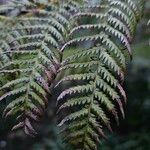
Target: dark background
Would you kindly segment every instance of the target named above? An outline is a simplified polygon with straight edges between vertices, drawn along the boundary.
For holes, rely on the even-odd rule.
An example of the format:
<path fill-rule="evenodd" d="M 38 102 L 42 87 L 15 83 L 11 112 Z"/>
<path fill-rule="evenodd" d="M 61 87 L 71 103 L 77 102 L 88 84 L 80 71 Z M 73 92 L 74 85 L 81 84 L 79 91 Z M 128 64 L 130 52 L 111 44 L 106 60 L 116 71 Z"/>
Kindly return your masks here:
<path fill-rule="evenodd" d="M 145 8 L 144 15 L 137 29 L 135 40 L 133 44 L 133 49 L 134 53 L 132 62 L 129 64 L 129 68 L 126 77 L 125 86 L 126 92 L 127 90 L 128 102 L 126 108 L 126 116 L 125 120 L 121 120 L 120 127 L 114 128 L 114 134 L 108 134 L 108 139 L 104 141 L 102 139 L 102 143 L 100 146 L 99 150 L 150 150 L 150 45 L 150 24 L 148 27 L 147 23 L 150 18 L 150 1 L 147 1 Z M 68 146 L 67 148 L 61 143 L 61 139 L 57 135 L 57 129 L 54 123 L 55 118 L 53 114 L 55 105 L 53 107 L 52 103 L 48 108 L 46 113 L 40 124 L 36 125 L 39 133 L 36 138 L 32 138 L 25 136 L 20 130 L 14 133 L 10 133 L 11 125 L 14 119 L 6 121 L 0 116 L 0 150 L 63 150 L 70 149 Z M 4 102 L 0 102 L 0 113 L 1 115 L 5 104 Z M 3 0 L 4 3 L 7 0 Z M 1 4 L 2 0 L 0 0 Z"/>

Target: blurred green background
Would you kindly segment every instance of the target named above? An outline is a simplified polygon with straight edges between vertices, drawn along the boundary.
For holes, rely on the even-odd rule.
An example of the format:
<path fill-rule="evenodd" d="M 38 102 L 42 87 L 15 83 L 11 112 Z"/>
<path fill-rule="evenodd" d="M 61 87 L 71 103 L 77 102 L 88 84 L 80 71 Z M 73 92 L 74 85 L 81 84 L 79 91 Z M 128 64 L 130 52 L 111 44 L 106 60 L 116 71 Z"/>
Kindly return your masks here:
<path fill-rule="evenodd" d="M 108 134 L 108 139 L 102 142 L 100 146 L 99 150 L 150 150 L 150 24 L 148 27 L 147 23 L 150 18 L 150 1 L 147 0 L 143 17 L 139 25 L 138 25 L 134 43 L 133 44 L 133 61 L 129 64 L 129 68 L 126 77 L 125 85 L 124 85 L 127 92 L 128 102 L 126 108 L 126 116 L 125 120 L 121 120 L 120 127 L 114 128 L 114 134 Z M 26 136 L 21 132 L 19 131 L 15 133 L 10 133 L 11 124 L 13 120 L 7 120 L 7 123 L 0 115 L 0 150 L 61 150 L 68 150 L 72 149 L 62 144 L 61 139 L 57 136 L 58 131 L 54 123 L 55 118 L 53 114 L 54 112 L 50 110 L 54 110 L 55 104 L 49 107 L 45 116 L 37 127 L 39 133 L 36 138 L 31 138 Z M 5 102 L 0 102 L 0 106 L 5 106 Z M 2 114 L 3 107 L 1 107 L 0 114 Z"/>

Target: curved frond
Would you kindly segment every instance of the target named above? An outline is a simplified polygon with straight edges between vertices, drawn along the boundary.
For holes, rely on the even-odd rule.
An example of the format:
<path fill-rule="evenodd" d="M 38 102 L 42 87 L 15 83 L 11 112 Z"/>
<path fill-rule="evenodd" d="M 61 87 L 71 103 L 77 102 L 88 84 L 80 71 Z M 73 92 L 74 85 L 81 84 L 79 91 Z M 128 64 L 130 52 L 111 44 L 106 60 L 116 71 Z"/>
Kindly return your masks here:
<path fill-rule="evenodd" d="M 126 94 L 122 87 L 126 70 L 127 56 L 131 57 L 132 53 L 130 46 L 136 25 L 139 18 L 140 11 L 135 2 L 128 0 L 123 1 L 121 0 L 109 0 L 103 1 L 103 0 L 97 5 L 84 5 L 82 10 L 74 14 L 72 20 L 76 20 L 78 22 L 70 32 L 70 39 L 61 49 L 62 52 L 69 51 L 76 44 L 76 52 L 63 60 L 62 65 L 58 71 L 65 74 L 56 86 L 66 85 L 57 98 L 58 108 L 58 113 L 63 114 L 62 112 L 66 110 L 67 114 L 61 116 L 61 120 L 58 125 L 62 128 L 64 139 L 77 148 L 87 150 L 97 150 L 97 145 L 105 136 L 104 131 L 107 130 L 112 131 L 111 127 L 112 117 L 119 125 L 119 114 L 122 114 L 123 119 L 125 117 L 124 110 L 124 106 L 126 102 Z"/>
<path fill-rule="evenodd" d="M 60 50 L 61 45 L 65 42 L 67 31 L 70 26 L 66 16 L 60 13 L 59 7 L 55 7 L 49 11 L 42 9 L 37 12 L 31 13 L 33 14 L 28 13 L 24 15 L 20 15 L 19 17 L 13 17 L 7 22 L 13 22 L 11 27 L 5 33 L 3 29 L 2 36 L 0 48 L 0 57 L 4 58 L 1 59 L 0 72 L 1 76 L 13 76 L 13 77 L 1 84 L 0 90 L 3 94 L 0 95 L 0 101 L 3 100 L 9 99 L 10 103 L 8 105 L 5 109 L 3 115 L 6 118 L 12 116 L 17 116 L 16 124 L 13 129 L 23 128 L 26 134 L 31 135 L 35 135 L 36 133 L 31 122 L 38 121 L 43 114 L 48 102 L 47 97 L 48 94 L 51 94 L 50 88 L 51 84 L 54 79 L 59 68 L 61 59 Z M 7 56 L 9 60 L 7 62 Z M 38 7 L 38 5 L 33 7 Z"/>

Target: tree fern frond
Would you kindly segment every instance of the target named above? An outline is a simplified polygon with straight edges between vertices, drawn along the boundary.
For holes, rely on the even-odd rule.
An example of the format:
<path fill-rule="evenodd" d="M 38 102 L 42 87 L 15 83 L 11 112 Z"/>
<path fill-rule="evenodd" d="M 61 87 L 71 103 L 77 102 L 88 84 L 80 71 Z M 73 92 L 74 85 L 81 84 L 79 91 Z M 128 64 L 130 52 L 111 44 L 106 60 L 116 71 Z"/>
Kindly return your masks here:
<path fill-rule="evenodd" d="M 124 119 L 124 105 L 126 102 L 126 95 L 122 87 L 122 84 L 124 80 L 124 76 L 126 69 L 126 64 L 127 60 L 126 53 L 130 56 L 132 55 L 130 44 L 139 16 L 140 12 L 136 3 L 130 0 L 124 0 L 126 1 L 118 0 L 112 1 L 108 0 L 104 1 L 102 0 L 98 5 L 90 6 L 84 5 L 80 12 L 75 13 L 72 19 L 77 21 L 70 33 L 70 39 L 61 49 L 62 52 L 68 51 L 75 45 L 79 50 L 63 60 L 62 65 L 59 70 L 60 74 L 62 71 L 65 75 L 58 83 L 56 87 L 61 84 L 65 84 L 67 82 L 73 82 L 73 85 L 67 84 L 57 98 L 58 106 L 58 113 L 62 114 L 63 110 L 69 110 L 67 114 L 61 116 L 62 118 L 59 124 L 62 129 L 62 133 L 68 142 L 77 148 L 87 150 L 97 149 L 97 145 L 105 135 L 103 130 L 107 129 L 111 131 L 111 121 L 110 116 L 114 116 L 113 117 L 119 125 L 119 113 L 121 113 Z"/>
<path fill-rule="evenodd" d="M 57 98 L 57 104 L 58 108 L 57 115 L 61 114 L 58 126 L 61 128 L 61 133 L 65 141 L 69 142 L 74 148 L 85 150 L 97 150 L 97 146 L 105 136 L 105 130 L 112 131 L 112 125 L 113 119 L 119 124 L 120 113 L 124 119 L 124 106 L 126 102 L 126 94 L 123 88 L 124 77 L 127 69 L 127 62 L 132 56 L 131 44 L 135 29 L 140 18 L 143 7 L 143 0 L 97 0 L 93 1 L 87 0 L 23 0 L 13 0 L 7 4 L 0 6 L 0 37 L 0 101 L 6 100 L 8 103 L 3 113 L 3 118 L 16 117 L 16 122 L 11 130 L 22 128 L 27 135 L 34 136 L 37 134 L 33 126 L 34 122 L 39 121 L 45 110 L 48 104 L 48 96 L 52 95 L 51 89 L 56 88 L 63 85 Z"/>
<path fill-rule="evenodd" d="M 12 99 L 4 111 L 4 117 L 17 116 L 16 123 L 12 130 L 22 128 L 29 135 L 35 135 L 36 133 L 33 127 L 32 122 L 39 120 L 43 113 L 47 105 L 47 95 L 51 94 L 50 89 L 51 84 L 52 80 L 48 77 L 52 75 L 55 79 L 56 73 L 59 68 L 61 58 L 59 49 L 65 40 L 67 31 L 70 24 L 65 16 L 59 12 L 59 7 L 53 7 L 56 8 L 52 11 L 48 11 L 44 9 L 29 15 L 25 14 L 24 16 L 14 17 L 15 21 L 11 29 L 9 27 L 8 34 L 10 36 L 4 37 L 2 42 L 8 45 L 7 49 L 2 44 L 0 48 L 2 49 L 0 56 L 6 55 L 11 57 L 11 61 L 9 61 L 3 65 L 0 69 L 0 74 L 9 75 L 15 75 L 11 80 L 3 83 L 0 89 L 3 93 L 0 97 L 0 100 L 8 99 Z"/>

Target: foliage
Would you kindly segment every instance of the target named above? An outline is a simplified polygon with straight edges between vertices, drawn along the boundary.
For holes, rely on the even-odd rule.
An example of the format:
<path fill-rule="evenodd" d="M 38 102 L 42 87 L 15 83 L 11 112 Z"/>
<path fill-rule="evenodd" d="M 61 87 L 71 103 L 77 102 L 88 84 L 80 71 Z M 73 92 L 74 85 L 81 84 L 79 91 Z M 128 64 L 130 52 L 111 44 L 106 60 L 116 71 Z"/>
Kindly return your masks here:
<path fill-rule="evenodd" d="M 9 102 L 2 115 L 6 118 L 11 116 L 16 117 L 16 122 L 12 130 L 23 128 L 26 134 L 34 136 L 36 133 L 32 123 L 39 120 L 43 114 L 48 103 L 47 97 L 52 94 L 52 90 L 58 88 L 61 84 L 65 85 L 57 99 L 58 110 L 58 114 L 62 114 L 66 110 L 64 115 L 59 115 L 61 118 L 59 125 L 62 129 L 61 133 L 69 143 L 75 147 L 87 150 L 92 149 L 97 149 L 97 143 L 101 142 L 101 137 L 106 137 L 103 130 L 104 126 L 112 132 L 111 125 L 114 117 L 118 125 L 120 113 L 124 117 L 124 112 L 123 107 L 126 102 L 126 95 L 122 87 L 128 61 L 132 54 L 130 46 L 134 33 L 136 25 L 141 17 L 143 6 L 143 1 L 121 0 L 107 0 L 97 1 L 96 5 L 89 2 L 91 1 L 48 1 L 44 0 L 38 1 L 27 0 L 23 1 L 13 1 L 6 5 L 1 5 L 0 10 L 1 14 L 0 19 L 1 36 L 0 57 L 0 91 L 1 95 L 0 100 L 5 100 Z M 73 51 L 73 53 L 66 57 L 64 53 L 68 51 Z M 73 86 L 70 82 L 74 82 Z"/>
<path fill-rule="evenodd" d="M 127 60 L 125 51 L 127 51 L 129 55 L 131 55 L 130 44 L 129 45 L 134 30 L 135 24 L 139 18 L 138 19 L 139 15 L 135 16 L 135 14 L 139 14 L 137 7 L 128 1 L 126 3 L 119 1 L 110 1 L 108 2 L 100 3 L 100 5 L 94 6 L 87 8 L 88 12 L 80 12 L 75 15 L 75 19 L 77 19 L 79 23 L 72 29 L 71 33 L 71 39 L 62 49 L 65 47 L 69 47 L 69 49 L 71 45 L 77 44 L 77 49 L 83 49 L 82 51 L 80 50 L 76 53 L 71 56 L 67 57 L 63 62 L 64 66 L 60 68 L 60 73 L 64 70 L 72 69 L 75 71 L 71 72 L 71 71 L 60 80 L 57 86 L 62 82 L 71 81 L 78 81 L 73 85 L 67 86 L 62 92 L 57 99 L 58 103 L 64 103 L 59 106 L 59 111 L 61 114 L 64 108 L 69 108 L 69 113 L 62 120 L 59 125 L 60 126 L 66 125 L 62 132 L 65 132 L 64 137 L 68 141 L 74 145 L 78 147 L 82 142 L 83 149 L 96 149 L 97 145 L 96 142 L 101 142 L 101 137 L 106 137 L 103 131 L 103 127 L 107 127 L 111 131 L 110 122 L 111 124 L 110 116 L 112 113 L 118 124 L 118 112 L 120 111 L 124 118 L 123 103 L 126 103 L 126 98 L 125 93 L 122 87 L 122 82 L 124 79 L 124 75 L 126 68 L 126 64 Z M 82 22 L 85 18 L 88 20 L 93 20 L 94 24 L 87 22 Z M 87 44 L 87 41 L 92 41 L 90 45 Z M 84 46 L 79 44 L 84 42 Z M 85 34 L 79 34 L 80 32 Z M 100 12 L 97 10 L 101 10 Z M 122 12 L 119 10 L 123 10 Z M 119 106 L 119 110 L 117 109 Z"/>
<path fill-rule="evenodd" d="M 4 32 L 5 36 L 6 36 L 2 46 L 2 56 L 11 57 L 6 64 L 2 59 L 2 63 L 4 63 L 1 68 L 1 75 L 9 74 L 14 75 L 14 78 L 10 81 L 4 84 L 1 88 L 1 90 L 7 89 L 7 91 L 0 99 L 1 100 L 11 96 L 12 101 L 6 108 L 2 116 L 7 117 L 11 115 L 17 115 L 19 122 L 13 128 L 23 127 L 25 132 L 28 134 L 36 134 L 31 124 L 31 120 L 38 120 L 46 106 L 48 102 L 46 95 L 50 92 L 49 88 L 51 81 L 54 77 L 57 71 L 55 71 L 60 63 L 59 52 L 59 43 L 57 42 L 62 42 L 64 39 L 66 30 L 64 26 L 68 25 L 68 21 L 61 14 L 58 9 L 50 5 L 47 9 L 51 9 L 51 11 L 44 10 L 40 9 L 40 10 L 34 13 L 27 13 L 26 15 L 15 17 L 16 20 L 14 24 L 10 30 L 10 27 L 7 36 Z M 32 3 L 27 4 L 28 11 L 34 11 L 29 9 L 35 9 Z M 7 45 L 5 45 L 9 43 L 10 47 L 9 49 Z M 17 94 L 18 96 L 13 97 Z"/>

